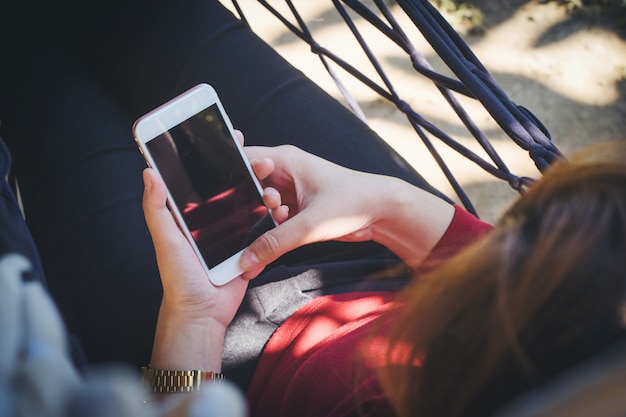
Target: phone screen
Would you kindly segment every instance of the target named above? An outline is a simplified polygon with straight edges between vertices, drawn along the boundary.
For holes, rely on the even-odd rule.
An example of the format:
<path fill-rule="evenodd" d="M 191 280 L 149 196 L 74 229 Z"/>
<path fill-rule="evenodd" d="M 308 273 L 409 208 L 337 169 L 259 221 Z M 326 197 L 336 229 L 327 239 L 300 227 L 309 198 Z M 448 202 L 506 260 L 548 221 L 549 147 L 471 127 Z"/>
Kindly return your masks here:
<path fill-rule="evenodd" d="M 214 267 L 245 248 L 257 237 L 275 225 L 268 210 L 263 204 L 261 196 L 220 112 L 218 106 L 214 104 L 146 143 L 160 174 L 169 190 L 172 202 L 178 209 L 208 268 Z"/>

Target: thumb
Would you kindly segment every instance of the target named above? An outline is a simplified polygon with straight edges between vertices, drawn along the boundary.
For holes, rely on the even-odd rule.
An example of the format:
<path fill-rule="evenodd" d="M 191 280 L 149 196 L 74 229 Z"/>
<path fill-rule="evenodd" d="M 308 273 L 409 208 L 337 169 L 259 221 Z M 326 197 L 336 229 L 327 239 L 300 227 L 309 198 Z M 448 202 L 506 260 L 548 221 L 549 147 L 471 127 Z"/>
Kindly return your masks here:
<path fill-rule="evenodd" d="M 167 192 L 164 183 L 156 172 L 150 168 L 146 168 L 143 173 L 144 186 L 143 205 L 144 214 L 148 228 L 157 251 L 161 249 L 166 250 L 174 245 L 180 245 L 181 238 L 184 239 L 171 213 L 166 205 L 167 197 Z"/>
<path fill-rule="evenodd" d="M 250 244 L 248 248 L 244 251 L 240 260 L 240 267 L 246 272 L 257 271 L 266 266 L 284 254 L 296 248 L 313 242 L 304 221 L 300 221 L 302 212 L 299 214 L 266 232 Z"/>

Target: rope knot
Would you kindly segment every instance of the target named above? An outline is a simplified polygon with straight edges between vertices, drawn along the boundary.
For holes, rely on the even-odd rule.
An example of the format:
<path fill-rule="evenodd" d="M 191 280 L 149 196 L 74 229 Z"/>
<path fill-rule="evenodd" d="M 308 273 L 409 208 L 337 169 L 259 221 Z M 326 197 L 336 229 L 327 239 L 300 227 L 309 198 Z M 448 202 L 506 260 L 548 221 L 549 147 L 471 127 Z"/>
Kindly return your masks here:
<path fill-rule="evenodd" d="M 532 158 L 540 172 L 544 172 L 548 168 L 550 167 L 550 162 L 553 158 L 552 153 L 543 146 L 538 144 L 533 144 L 530 146 L 529 153 L 530 157 Z"/>
<path fill-rule="evenodd" d="M 399 99 L 395 101 L 396 106 L 402 113 L 407 114 L 412 111 L 412 108 L 409 103 L 401 99 Z"/>
<path fill-rule="evenodd" d="M 312 39 L 310 39 L 310 48 L 311 52 L 317 55 L 321 55 L 324 54 L 324 50 L 322 46 L 318 43 L 316 42 Z"/>
<path fill-rule="evenodd" d="M 519 192 L 523 191 L 524 187 L 524 183 L 520 177 L 512 175 L 513 176 L 509 177 L 508 182 L 511 188 Z"/>

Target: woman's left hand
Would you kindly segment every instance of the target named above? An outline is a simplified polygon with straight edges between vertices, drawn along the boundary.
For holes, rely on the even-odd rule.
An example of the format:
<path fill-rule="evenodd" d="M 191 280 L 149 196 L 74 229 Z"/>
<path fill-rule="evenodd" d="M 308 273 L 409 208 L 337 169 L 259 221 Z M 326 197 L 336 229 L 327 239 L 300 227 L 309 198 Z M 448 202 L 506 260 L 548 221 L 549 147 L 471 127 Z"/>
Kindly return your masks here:
<path fill-rule="evenodd" d="M 143 205 L 146 221 L 152 237 L 164 292 L 156 331 L 151 364 L 154 368 L 173 369 L 200 369 L 214 371 L 220 371 L 225 329 L 232 320 L 244 296 L 248 281 L 239 277 L 221 287 L 214 286 L 210 281 L 191 246 L 179 228 L 166 205 L 167 192 L 164 184 L 156 172 L 149 168 L 144 171 L 144 190 Z"/>

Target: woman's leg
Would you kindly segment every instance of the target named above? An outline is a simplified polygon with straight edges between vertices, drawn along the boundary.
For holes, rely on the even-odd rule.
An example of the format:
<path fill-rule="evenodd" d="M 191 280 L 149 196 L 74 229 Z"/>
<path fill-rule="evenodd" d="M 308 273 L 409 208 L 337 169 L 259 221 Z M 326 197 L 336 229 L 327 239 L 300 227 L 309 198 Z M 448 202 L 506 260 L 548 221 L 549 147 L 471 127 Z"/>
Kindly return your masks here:
<path fill-rule="evenodd" d="M 274 145 L 289 143 L 348 167 L 360 170 L 396 176 L 435 192 L 399 155 L 348 110 L 285 61 L 270 47 L 253 34 L 247 26 L 236 18 L 217 1 L 205 0 L 183 0 L 178 2 L 153 3 L 142 12 L 140 6 L 135 13 L 129 13 L 126 23 L 111 24 L 116 33 L 96 33 L 90 45 L 101 45 L 96 48 L 84 48 L 83 52 L 112 87 L 136 117 L 148 111 L 198 83 L 207 82 L 216 88 L 235 126 L 243 131 L 249 144 Z"/>
<path fill-rule="evenodd" d="M 63 48 L 40 39 L 24 46 L 26 52 L 1 72 L 0 84 L 2 135 L 11 149 L 24 203 L 27 221 L 40 252 L 50 291 L 57 302 L 71 330 L 79 336 L 89 359 L 96 362 L 126 360 L 138 365 L 148 363 L 161 293 L 160 283 L 152 246 L 144 221 L 141 205 L 142 188 L 141 171 L 145 165 L 133 141 L 130 130 L 132 120 Z"/>

